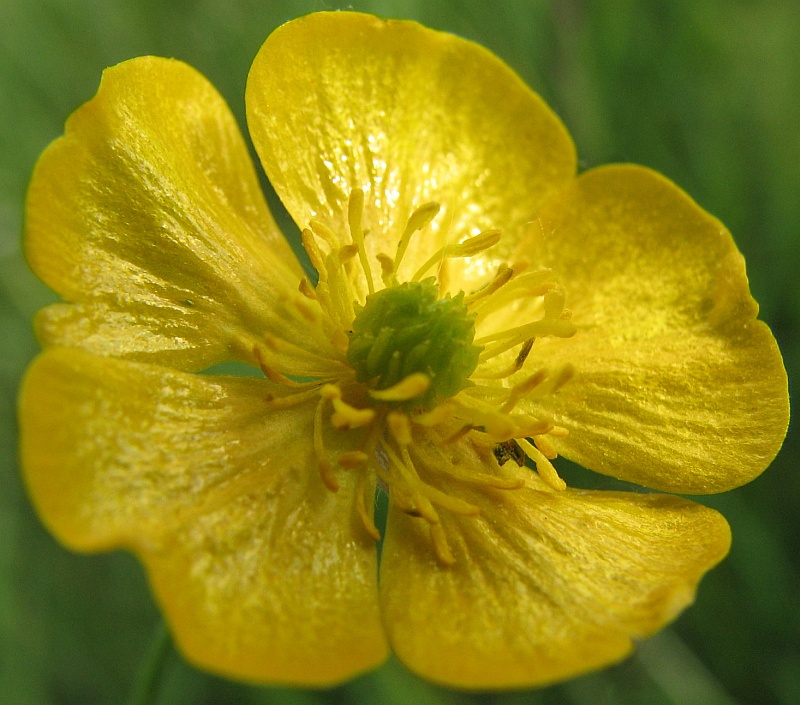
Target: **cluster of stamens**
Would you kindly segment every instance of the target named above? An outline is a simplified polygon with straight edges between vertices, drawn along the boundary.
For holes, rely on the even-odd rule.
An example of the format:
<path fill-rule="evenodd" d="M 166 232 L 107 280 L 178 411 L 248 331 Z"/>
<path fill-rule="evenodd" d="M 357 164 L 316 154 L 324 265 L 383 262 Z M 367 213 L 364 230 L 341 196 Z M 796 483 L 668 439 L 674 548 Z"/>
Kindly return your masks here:
<path fill-rule="evenodd" d="M 551 420 L 515 411 L 522 399 L 554 393 L 571 379 L 574 370 L 568 365 L 521 374 L 537 337 L 570 337 L 575 331 L 563 293 L 550 269 L 531 271 L 527 260 L 500 265 L 492 278 L 480 289 L 456 297 L 472 332 L 497 312 L 521 300 L 541 299 L 540 318 L 466 341 L 476 352 L 457 393 L 438 394 L 438 361 L 429 360 L 387 387 L 351 364 L 347 353 L 354 339 L 354 323 L 377 293 L 406 285 L 398 281 L 398 272 L 413 235 L 429 226 L 439 211 L 438 203 L 423 204 L 411 214 L 393 255 L 378 252 L 379 279 L 372 270 L 362 227 L 364 192 L 356 188 L 351 195 L 348 208 L 349 242 L 344 242 L 326 225 L 313 219 L 302 234 L 303 245 L 319 277 L 315 286 L 303 277 L 295 297 L 286 304 L 287 314 L 305 322 L 324 354 L 311 353 L 285 339 L 269 334 L 252 351 L 265 376 L 288 391 L 268 401 L 276 409 L 316 399 L 313 446 L 321 479 L 331 492 L 339 489 L 338 472 L 358 472 L 356 507 L 365 531 L 377 542 L 381 535 L 372 518 L 372 480 L 376 477 L 395 507 L 427 523 L 435 555 L 443 565 L 455 562 L 439 515 L 443 511 L 466 516 L 479 514 L 479 507 L 438 488 L 422 477 L 446 472 L 448 478 L 479 486 L 513 490 L 525 484 L 519 468 L 529 459 L 543 481 L 555 492 L 566 488 L 551 462 L 558 454 L 551 439 L 568 433 Z M 460 242 L 445 245 L 432 254 L 407 281 L 437 288 L 439 299 L 447 300 L 449 261 L 476 256 L 500 242 L 500 230 L 487 230 Z M 454 466 L 446 457 L 447 447 L 464 439 L 483 451 L 486 472 L 474 473 Z M 326 449 L 325 436 L 331 431 L 352 434 L 348 447 L 357 447 L 333 459 Z M 297 360 L 302 360 L 310 380 L 299 381 L 291 376 Z M 368 294 L 359 301 L 355 280 L 363 276 Z M 426 462 L 422 461 L 419 441 L 424 440 Z M 386 359 L 397 361 L 402 352 L 396 351 Z M 378 336 L 385 347 L 388 334 Z M 431 464 L 430 454 L 441 455 Z"/>

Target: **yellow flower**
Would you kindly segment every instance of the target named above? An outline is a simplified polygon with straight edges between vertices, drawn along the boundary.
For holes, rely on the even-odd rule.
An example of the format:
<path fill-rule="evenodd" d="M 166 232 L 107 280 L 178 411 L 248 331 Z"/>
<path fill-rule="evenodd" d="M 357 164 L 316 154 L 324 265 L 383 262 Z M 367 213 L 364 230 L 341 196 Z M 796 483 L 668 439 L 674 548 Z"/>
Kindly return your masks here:
<path fill-rule="evenodd" d="M 269 36 L 251 68 L 246 95 L 249 130 L 267 176 L 299 228 L 319 283 L 307 276 L 268 211 L 243 140 L 223 100 L 199 74 L 179 61 L 144 56 L 106 70 L 97 96 L 79 109 L 36 166 L 27 201 L 26 249 L 33 270 L 67 301 L 43 309 L 35 324 L 46 351 L 30 366 L 21 394 L 22 460 L 30 493 L 45 523 L 66 546 L 87 551 L 126 547 L 140 555 L 178 644 L 191 661 L 223 674 L 255 681 L 316 685 L 336 683 L 383 662 L 389 647 L 413 670 L 435 681 L 473 689 L 544 684 L 617 661 L 691 602 L 699 578 L 728 552 L 729 528 L 717 512 L 673 495 L 567 489 L 550 461 L 559 454 L 601 473 L 666 492 L 707 493 L 729 490 L 758 476 L 778 451 L 788 423 L 787 383 L 779 352 L 750 295 L 742 259 L 726 229 L 663 177 L 639 166 L 609 166 L 577 175 L 573 144 L 556 116 L 498 58 L 468 41 L 403 22 L 344 12 L 314 14 L 288 23 Z M 241 361 L 264 371 L 260 378 L 195 374 L 223 361 Z M 376 486 L 388 493 L 389 508 L 379 565 L 373 509 Z"/>

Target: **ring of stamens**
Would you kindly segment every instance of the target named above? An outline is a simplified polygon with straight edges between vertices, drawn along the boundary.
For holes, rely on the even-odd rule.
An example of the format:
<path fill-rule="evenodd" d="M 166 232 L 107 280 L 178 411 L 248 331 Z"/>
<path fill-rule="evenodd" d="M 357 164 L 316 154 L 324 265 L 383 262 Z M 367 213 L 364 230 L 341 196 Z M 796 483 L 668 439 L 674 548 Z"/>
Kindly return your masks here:
<path fill-rule="evenodd" d="M 442 454 L 435 468 L 425 467 L 426 475 L 446 474 L 448 478 L 468 485 L 514 491 L 525 484 L 525 471 L 519 467 L 527 458 L 543 482 L 554 492 L 566 488 L 551 461 L 558 455 L 553 440 L 568 433 L 549 419 L 514 412 L 523 399 L 554 394 L 575 375 L 571 365 L 533 370 L 520 377 L 538 338 L 546 336 L 569 337 L 576 332 L 561 288 L 551 270 L 529 271 L 529 263 L 502 264 L 486 285 L 462 298 L 478 326 L 498 311 L 521 300 L 540 299 L 541 318 L 475 338 L 474 345 L 482 347 L 470 385 L 449 398 L 438 399 L 431 408 L 415 409 L 412 401 L 429 388 L 433 380 L 423 372 L 413 372 L 388 388 L 376 389 L 359 380 L 346 363 L 350 331 L 359 305 L 353 278 L 363 275 L 368 297 L 375 293 L 377 280 L 386 288 L 399 287 L 398 272 L 414 234 L 426 228 L 440 211 L 437 202 L 426 203 L 411 213 L 393 255 L 381 253 L 374 256 L 381 268 L 378 280 L 373 272 L 366 245 L 368 234 L 363 228 L 364 192 L 356 188 L 351 194 L 346 215 L 351 237 L 347 243 L 320 221 L 310 221 L 301 239 L 319 278 L 315 287 L 304 277 L 298 287 L 295 317 L 316 321 L 317 334 L 332 353 L 327 373 L 303 382 L 293 379 L 281 353 L 294 348 L 291 342 L 269 336 L 252 350 L 255 359 L 270 381 L 287 389 L 287 395 L 268 399 L 273 408 L 285 408 L 317 398 L 313 424 L 313 447 L 321 479 L 332 492 L 338 491 L 337 472 L 357 473 L 355 509 L 367 535 L 378 541 L 381 535 L 370 513 L 372 477 L 376 477 L 387 490 L 393 506 L 427 524 L 433 552 L 443 566 L 456 562 L 441 520 L 441 512 L 468 517 L 480 513 L 477 506 L 437 488 L 418 473 L 417 441 L 425 437 L 427 453 Z M 447 290 L 447 261 L 479 254 L 500 242 L 502 231 L 492 229 L 438 249 L 416 270 L 410 281 L 419 281 L 435 268 L 440 296 Z M 452 465 L 444 454 L 448 446 L 467 438 L 486 460 L 486 473 L 476 473 Z M 353 433 L 356 446 L 332 459 L 324 442 L 328 426 L 338 433 Z"/>

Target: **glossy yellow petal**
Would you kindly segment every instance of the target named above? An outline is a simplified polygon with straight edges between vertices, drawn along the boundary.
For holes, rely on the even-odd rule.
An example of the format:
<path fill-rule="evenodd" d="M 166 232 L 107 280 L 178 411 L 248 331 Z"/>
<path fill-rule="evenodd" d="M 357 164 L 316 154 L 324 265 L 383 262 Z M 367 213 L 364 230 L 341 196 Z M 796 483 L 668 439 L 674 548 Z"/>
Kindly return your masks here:
<path fill-rule="evenodd" d="M 157 546 L 142 552 L 155 591 L 182 650 L 192 662 L 225 675 L 259 682 L 322 686 L 332 685 L 378 665 L 389 653 L 378 610 L 376 549 L 359 522 L 354 504 L 355 476 L 344 474 L 337 494 L 326 489 L 309 461 L 303 467 L 297 458 L 285 460 L 288 470 L 219 509 L 189 522 Z"/>
<path fill-rule="evenodd" d="M 21 459 L 30 494 L 45 523 L 64 543 L 77 550 L 96 550 L 154 540 L 170 528 L 285 469 L 287 458 L 305 459 L 309 437 L 302 432 L 313 418 L 314 402 L 279 411 L 269 409 L 269 395 L 285 395 L 286 391 L 264 379 L 192 375 L 151 365 L 101 357 L 78 350 L 53 349 L 40 355 L 31 365 L 22 384 L 20 399 Z"/>
<path fill-rule="evenodd" d="M 756 319 L 758 309 L 750 294 L 743 261 L 726 229 L 669 181 L 641 166 L 614 166 L 588 171 L 543 210 L 539 217 L 546 238 L 530 245 L 545 265 L 555 267 L 578 331 L 572 339 L 537 339 L 530 356 L 530 368 L 573 363 L 578 375 L 555 395 L 535 400 L 535 408 L 552 414 L 570 435 L 552 440 L 560 453 L 593 470 L 658 489 L 686 493 L 720 492 L 748 482 L 766 468 L 780 447 L 788 424 L 787 380 L 779 350 L 767 326 Z"/>
<path fill-rule="evenodd" d="M 75 307 L 56 306 L 41 312 L 37 326 L 45 345 L 78 345 L 100 354 L 122 356 L 195 370 L 234 356 L 247 357 L 264 331 L 289 332 L 297 343 L 308 343 L 307 324 L 281 314 L 281 300 L 292 295 L 303 272 L 268 211 L 243 139 L 223 99 L 199 73 L 179 61 L 144 56 L 107 69 L 96 96 L 77 110 L 67 122 L 65 134 L 46 149 L 35 168 L 27 197 L 25 239 L 26 256 L 37 275 Z"/>
<path fill-rule="evenodd" d="M 538 686 L 561 680 L 620 660 L 632 650 L 632 641 L 654 633 L 692 602 L 699 577 L 725 556 L 731 540 L 728 525 L 716 511 L 673 496 L 567 490 L 554 493 L 531 482 L 525 489 L 462 493 L 460 497 L 481 508 L 480 516 L 458 517 L 442 512 L 442 525 L 456 563 L 447 567 L 434 558 L 425 521 L 391 508 L 381 567 L 382 608 L 390 642 L 399 659 L 417 673 L 439 683 L 473 689 Z"/>
<path fill-rule="evenodd" d="M 348 200 L 351 189 L 365 189 L 366 196 L 363 227 L 368 233 L 365 244 L 370 255 L 382 252 L 394 257 L 396 245 L 413 211 L 431 201 L 439 202 L 442 207 L 432 224 L 413 238 L 399 272 L 406 279 L 446 241 L 454 242 L 488 228 L 503 228 L 505 239 L 486 256 L 478 255 L 467 261 L 467 274 L 483 279 L 498 258 L 507 253 L 545 198 L 575 176 L 575 153 L 571 140 L 557 117 L 509 68 L 487 50 L 462 38 L 431 30 L 412 22 L 380 19 L 373 16 L 347 12 L 310 14 L 280 27 L 265 42 L 251 68 L 246 92 L 248 123 L 253 141 L 272 184 L 299 226 L 305 227 L 312 218 L 320 219 L 348 243 Z M 381 269 L 373 259 L 376 275 Z M 451 275 L 459 283 L 458 271 Z"/>
<path fill-rule="evenodd" d="M 142 556 L 179 646 L 193 662 L 220 673 L 259 681 L 324 684 L 342 680 L 379 663 L 387 653 L 377 606 L 377 569 L 374 542 L 365 533 L 354 502 L 356 478 L 343 472 L 335 495 L 322 485 L 311 444 L 314 402 L 280 411 L 268 411 L 267 397 L 282 392 L 264 379 L 195 376 L 149 365 L 100 357 L 76 350 L 55 349 L 43 354 L 32 365 L 23 384 L 20 405 L 22 463 L 31 496 L 46 525 L 68 546 L 87 551 L 127 545 Z"/>

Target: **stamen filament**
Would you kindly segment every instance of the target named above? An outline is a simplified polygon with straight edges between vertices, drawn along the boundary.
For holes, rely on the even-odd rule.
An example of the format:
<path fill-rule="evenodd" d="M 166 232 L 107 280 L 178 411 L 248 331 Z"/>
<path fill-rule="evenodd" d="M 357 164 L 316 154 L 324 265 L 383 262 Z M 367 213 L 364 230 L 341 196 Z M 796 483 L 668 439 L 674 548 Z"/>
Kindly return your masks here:
<path fill-rule="evenodd" d="M 356 188 L 351 191 L 348 207 L 348 222 L 353 243 L 357 246 L 359 260 L 367 281 L 368 293 L 371 294 L 375 291 L 373 279 L 365 248 L 364 239 L 364 233 L 362 227 L 362 222 L 364 206 L 364 192 L 361 188 Z"/>

